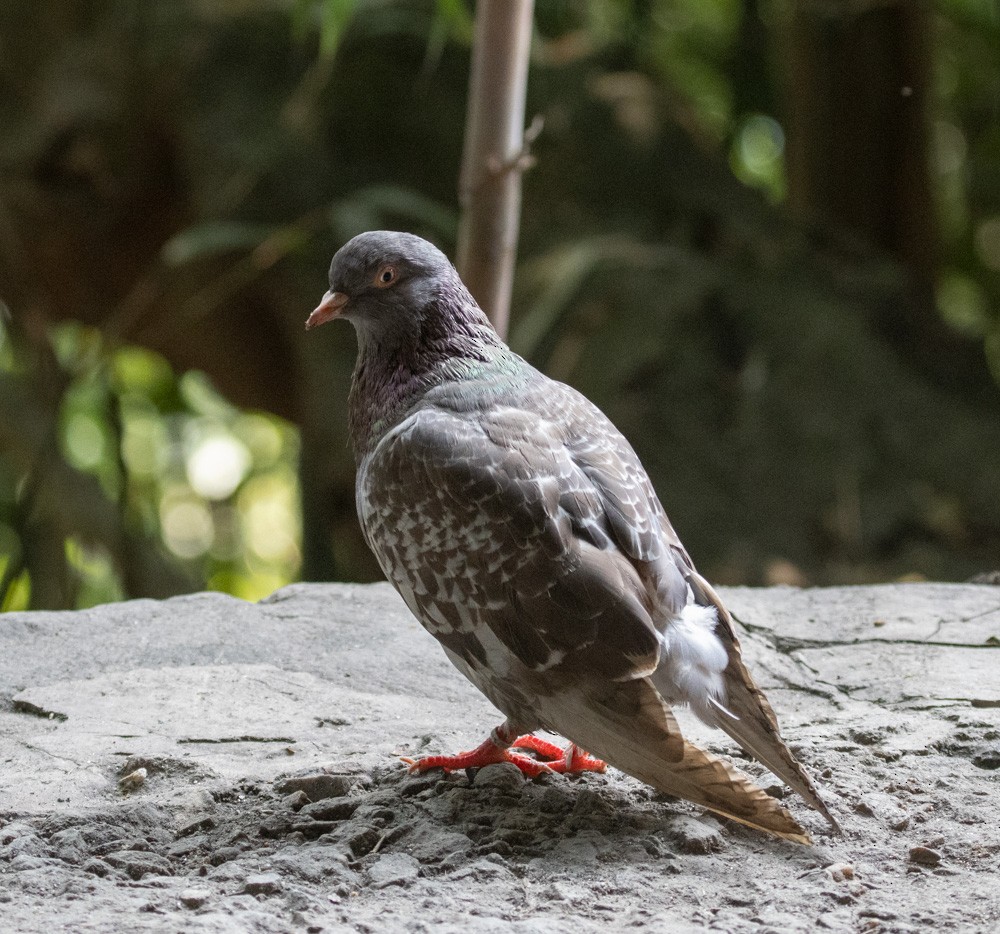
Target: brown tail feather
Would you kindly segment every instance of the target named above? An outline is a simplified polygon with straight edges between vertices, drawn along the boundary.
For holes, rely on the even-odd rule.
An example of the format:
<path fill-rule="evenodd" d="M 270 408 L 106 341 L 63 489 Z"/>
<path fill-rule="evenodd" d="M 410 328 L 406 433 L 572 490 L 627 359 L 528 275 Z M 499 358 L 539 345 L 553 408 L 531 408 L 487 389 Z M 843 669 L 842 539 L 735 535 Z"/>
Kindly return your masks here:
<path fill-rule="evenodd" d="M 711 586 L 695 574 L 690 581 L 699 603 L 714 605 L 718 611 L 720 624 L 717 631 L 725 643 L 729 656 L 729 663 L 724 673 L 726 691 L 725 706 L 737 719 L 733 719 L 720 712 L 715 716 L 715 725 L 727 733 L 746 751 L 784 781 L 825 818 L 836 832 L 841 833 L 841 829 L 821 798 L 807 773 L 788 748 L 780 733 L 775 715 L 766 697 L 753 681 L 743 661 L 740 646 L 732 625 L 732 618 Z"/>
<path fill-rule="evenodd" d="M 684 740 L 676 721 L 648 678 L 617 684 L 607 697 L 589 697 L 584 703 L 549 706 L 546 711 L 548 726 L 612 765 L 662 791 L 685 799 L 731 819 L 798 843 L 811 843 L 810 838 L 785 808 L 723 761 Z"/>

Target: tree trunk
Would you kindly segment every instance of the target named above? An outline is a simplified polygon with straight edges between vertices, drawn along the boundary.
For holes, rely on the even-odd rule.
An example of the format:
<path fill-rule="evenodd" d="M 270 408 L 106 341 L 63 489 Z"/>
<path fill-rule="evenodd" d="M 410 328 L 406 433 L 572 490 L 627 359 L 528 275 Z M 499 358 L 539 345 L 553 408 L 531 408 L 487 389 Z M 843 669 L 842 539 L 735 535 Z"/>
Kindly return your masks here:
<path fill-rule="evenodd" d="M 796 5 L 792 23 L 789 89 L 790 93 L 789 176 L 791 205 L 800 215 L 858 233 L 901 260 L 928 291 L 932 285 L 936 253 L 934 213 L 928 172 L 926 118 L 928 74 L 926 35 L 929 15 L 921 2 L 853 4 L 845 2 L 823 3 L 801 0 Z"/>
<path fill-rule="evenodd" d="M 788 33 L 787 80 L 788 166 L 791 207 L 803 221 L 874 246 L 902 264 L 912 283 L 906 300 L 885 308 L 874 326 L 911 362 L 943 384 L 967 387 L 985 373 L 981 349 L 955 335 L 936 311 L 934 293 L 938 254 L 935 211 L 929 171 L 927 117 L 930 78 L 929 55 L 930 9 L 922 0 L 853 3 L 846 0 L 797 0 Z"/>
<path fill-rule="evenodd" d="M 521 172 L 525 166 L 524 137 L 525 103 L 534 0 L 479 0 L 477 6 L 465 140 L 459 191 L 462 210 L 458 249 L 458 268 L 463 279 L 502 337 L 506 335 L 519 228 L 521 195 Z"/>

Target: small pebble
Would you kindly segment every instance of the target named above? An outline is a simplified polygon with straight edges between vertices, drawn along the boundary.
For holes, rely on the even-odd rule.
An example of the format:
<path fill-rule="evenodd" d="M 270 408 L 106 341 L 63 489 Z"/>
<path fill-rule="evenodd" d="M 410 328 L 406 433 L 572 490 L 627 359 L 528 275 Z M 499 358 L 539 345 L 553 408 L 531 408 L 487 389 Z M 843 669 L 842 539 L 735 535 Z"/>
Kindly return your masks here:
<path fill-rule="evenodd" d="M 109 853 L 104 856 L 105 861 L 116 868 L 123 870 L 132 880 L 138 880 L 147 874 L 162 875 L 173 875 L 173 870 L 171 864 L 166 858 L 153 853 L 142 850 L 123 850 Z"/>
<path fill-rule="evenodd" d="M 306 839 L 314 839 L 337 829 L 339 823 L 332 821 L 326 821 L 310 820 L 293 824 L 290 830 L 294 833 L 301 833 Z"/>
<path fill-rule="evenodd" d="M 373 851 L 383 835 L 375 828 L 370 827 L 362 830 L 347 840 L 348 847 L 355 858 L 359 859 L 364 856 Z"/>
<path fill-rule="evenodd" d="M 840 882 L 853 880 L 855 873 L 852 865 L 844 863 L 835 863 L 825 868 L 826 874 L 834 881 Z"/>
<path fill-rule="evenodd" d="M 361 803 L 361 798 L 342 798 L 340 799 L 327 799 L 307 804 L 301 810 L 301 816 L 310 817 L 318 821 L 341 821 L 350 817 Z"/>
<path fill-rule="evenodd" d="M 404 797 L 422 794 L 423 792 L 433 790 L 441 779 L 440 773 L 427 774 L 416 773 L 406 777 L 403 784 L 400 789 L 400 795 Z"/>
<path fill-rule="evenodd" d="M 262 819 L 259 825 L 258 831 L 261 837 L 272 839 L 279 838 L 285 835 L 292 830 L 293 826 L 291 821 L 288 816 L 281 814 L 268 816 Z"/>
<path fill-rule="evenodd" d="M 217 848 L 210 853 L 208 860 L 213 866 L 218 866 L 235 859 L 240 855 L 240 850 L 232 846 L 225 846 Z"/>
<path fill-rule="evenodd" d="M 179 897 L 179 901 L 182 906 L 189 909 L 196 909 L 202 906 L 208 901 L 210 894 L 207 890 L 201 889 L 187 889 L 182 892 Z"/>
<path fill-rule="evenodd" d="M 94 857 L 85 861 L 81 867 L 83 871 L 101 877 L 105 877 L 110 873 L 111 867 L 105 862 L 98 858 Z"/>
<path fill-rule="evenodd" d="M 521 787 L 524 783 L 524 777 L 519 768 L 512 763 L 502 762 L 485 766 L 479 769 L 476 774 L 474 783 L 476 787 L 488 787 L 513 790 Z"/>
<path fill-rule="evenodd" d="M 210 830 L 217 826 L 217 822 L 215 818 L 210 815 L 199 815 L 181 824 L 177 829 L 176 834 L 178 838 L 189 836 L 203 830 Z"/>
<path fill-rule="evenodd" d="M 285 807 L 297 812 L 310 803 L 308 795 L 303 790 L 297 790 L 283 797 L 281 804 Z"/>
<path fill-rule="evenodd" d="M 672 819 L 666 829 L 669 836 L 680 852 L 693 855 L 706 855 L 723 849 L 723 840 L 720 825 L 712 818 L 701 819 L 685 816 L 679 816 Z"/>
<path fill-rule="evenodd" d="M 936 867 L 940 864 L 942 858 L 940 853 L 933 849 L 923 846 L 913 846 L 909 852 L 909 861 L 923 866 Z"/>
<path fill-rule="evenodd" d="M 341 797 L 347 794 L 356 782 L 356 778 L 351 775 L 318 773 L 313 775 L 301 776 L 285 779 L 277 784 L 276 789 L 279 793 L 287 795 L 301 790 L 312 802 L 334 797 Z"/>
<path fill-rule="evenodd" d="M 279 893 L 282 888 L 280 877 L 275 873 L 263 873 L 247 877 L 242 890 L 245 894 L 254 895 L 273 895 Z"/>
<path fill-rule="evenodd" d="M 209 839 L 207 835 L 203 834 L 194 834 L 189 836 L 180 838 L 172 843 L 166 845 L 163 849 L 163 854 L 169 858 L 177 858 L 189 855 L 208 845 Z"/>
<path fill-rule="evenodd" d="M 146 781 L 148 773 L 147 769 L 143 767 L 135 770 L 121 778 L 118 783 L 119 789 L 124 795 L 132 792 L 139 788 Z"/>

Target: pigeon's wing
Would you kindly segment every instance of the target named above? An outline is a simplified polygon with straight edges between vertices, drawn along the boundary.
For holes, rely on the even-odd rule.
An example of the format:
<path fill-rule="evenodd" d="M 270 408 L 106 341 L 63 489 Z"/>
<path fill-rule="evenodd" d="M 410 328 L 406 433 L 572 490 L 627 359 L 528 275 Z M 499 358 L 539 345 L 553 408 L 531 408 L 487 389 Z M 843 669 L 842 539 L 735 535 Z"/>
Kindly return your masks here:
<path fill-rule="evenodd" d="M 827 819 L 834 829 L 840 829 L 801 764 L 796 760 L 782 738 L 774 712 L 762 691 L 757 687 L 745 665 L 731 615 L 713 588 L 697 571 L 660 504 L 645 471 L 623 437 L 613 446 L 606 441 L 616 429 L 597 409 L 586 413 L 587 431 L 580 426 L 573 433 L 574 457 L 597 489 L 618 546 L 637 563 L 653 561 L 661 568 L 667 554 L 699 605 L 715 607 L 718 617 L 716 633 L 725 647 L 729 660 L 723 675 L 726 691 L 726 712 L 716 708 L 708 708 L 715 725 L 724 730 L 747 751 L 786 782 Z M 661 614 L 653 614 L 658 625 L 675 615 L 678 609 L 676 590 L 661 601 Z M 578 404 L 562 414 L 582 413 Z M 671 579 L 660 570 L 655 579 L 661 581 Z"/>
<path fill-rule="evenodd" d="M 574 462 L 559 434 L 559 424 L 516 407 L 495 406 L 474 416 L 426 404 L 388 433 L 362 467 L 358 487 L 358 510 L 368 540 L 386 574 L 427 628 L 467 663 L 503 673 L 518 667 L 535 672 L 578 666 L 612 680 L 634 678 L 656 669 L 661 642 L 650 615 L 657 585 L 648 568 L 640 569 L 616 548 L 598 491 Z"/>
<path fill-rule="evenodd" d="M 641 678 L 590 692 L 583 716 L 571 697 L 554 696 L 548 706 L 554 730 L 616 767 L 665 793 L 677 796 L 739 822 L 798 843 L 811 843 L 810 838 L 787 809 L 723 760 L 684 740 L 680 759 L 667 759 L 662 750 L 667 738 L 681 735 L 678 724 L 649 679 Z"/>
<path fill-rule="evenodd" d="M 596 425 L 601 438 L 567 437 L 558 409 L 566 400 L 556 391 L 543 401 L 553 418 L 519 407 L 493 406 L 473 417 L 435 406 L 422 407 L 389 433 L 362 467 L 358 493 L 359 512 L 367 536 L 385 572 L 418 617 L 495 703 L 517 719 L 518 691 L 530 685 L 523 703 L 534 711 L 521 719 L 542 724 L 666 793 L 678 795 L 740 821 L 801 842 L 808 839 L 789 812 L 718 759 L 688 743 L 647 676 L 659 664 L 660 640 L 652 616 L 664 599 L 683 602 L 687 587 L 657 534 L 661 510 L 632 451 L 600 468 L 585 453 L 586 444 L 600 450 L 626 443 L 609 422 Z"/>

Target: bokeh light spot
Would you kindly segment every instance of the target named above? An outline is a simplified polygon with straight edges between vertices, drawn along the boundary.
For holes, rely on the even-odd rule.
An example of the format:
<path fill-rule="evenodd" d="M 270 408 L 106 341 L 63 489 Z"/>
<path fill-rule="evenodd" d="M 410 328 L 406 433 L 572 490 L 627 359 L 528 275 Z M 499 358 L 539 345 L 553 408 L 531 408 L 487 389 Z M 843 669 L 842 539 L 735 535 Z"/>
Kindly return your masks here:
<path fill-rule="evenodd" d="M 160 514 L 161 524 L 164 540 L 168 548 L 178 557 L 189 559 L 198 557 L 206 553 L 212 544 L 214 533 L 212 518 L 206 506 L 199 500 L 168 495 L 161 501 Z"/>
<path fill-rule="evenodd" d="M 201 496 L 211 500 L 224 500 L 232 495 L 244 479 L 251 465 L 250 452 L 242 442 L 229 435 L 217 435 L 204 439 L 196 445 L 186 459 L 186 474 L 191 487 Z"/>
<path fill-rule="evenodd" d="M 1000 216 L 993 216 L 981 222 L 976 228 L 974 238 L 976 251 L 979 258 L 987 268 L 1000 271 Z"/>
<path fill-rule="evenodd" d="M 753 114 L 746 117 L 735 134 L 731 156 L 731 163 L 734 173 L 745 183 L 764 190 L 778 201 L 784 195 L 784 170 L 785 136 L 781 125 L 773 118 L 764 114 Z"/>
<path fill-rule="evenodd" d="M 67 458 L 75 467 L 85 470 L 91 470 L 100 464 L 105 454 L 106 446 L 106 438 L 101 424 L 93 415 L 83 412 L 69 414 L 65 425 L 63 437 Z"/>
<path fill-rule="evenodd" d="M 937 303 L 942 316 L 956 329 L 971 336 L 981 337 L 987 332 L 990 322 L 988 301 L 980 285 L 968 276 L 955 270 L 950 270 L 942 275 L 937 291 Z"/>

